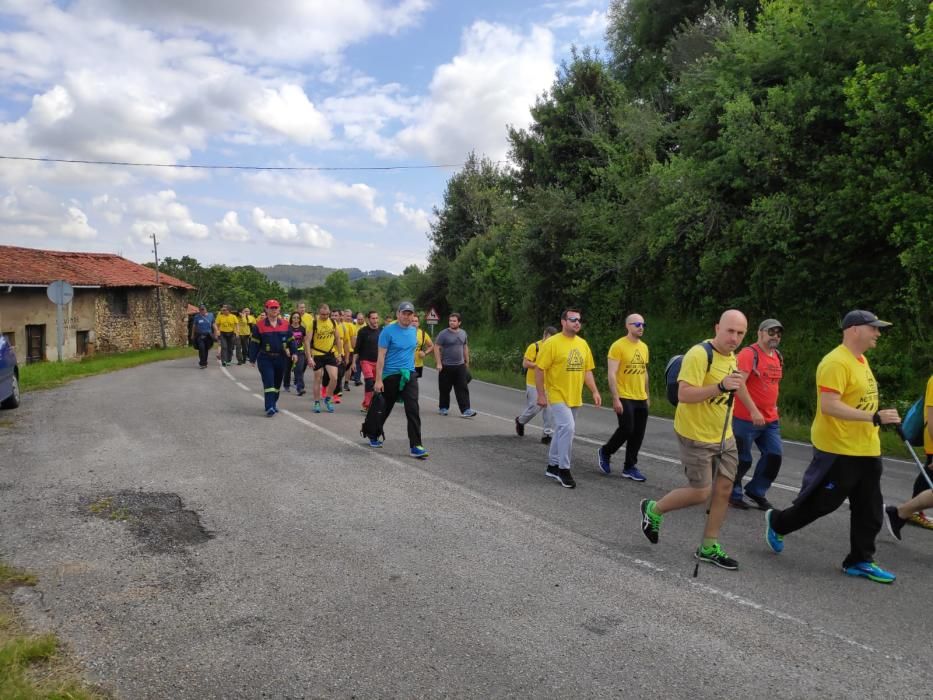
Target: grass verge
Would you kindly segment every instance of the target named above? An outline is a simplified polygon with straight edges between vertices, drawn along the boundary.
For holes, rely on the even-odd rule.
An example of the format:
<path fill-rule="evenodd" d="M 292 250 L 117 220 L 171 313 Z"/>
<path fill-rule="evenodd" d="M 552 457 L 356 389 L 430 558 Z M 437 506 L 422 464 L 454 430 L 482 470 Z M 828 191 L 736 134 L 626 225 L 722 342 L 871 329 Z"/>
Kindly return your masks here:
<path fill-rule="evenodd" d="M 58 362 L 45 362 L 24 365 L 20 367 L 20 383 L 23 391 L 29 391 L 56 387 L 75 379 L 115 371 L 153 362 L 196 356 L 196 351 L 188 346 L 178 348 L 154 349 L 114 354 L 103 354 L 85 358 L 78 361 Z"/>
<path fill-rule="evenodd" d="M 100 700 L 107 697 L 85 683 L 81 678 L 79 671 L 63 651 L 61 644 L 53 634 L 34 635 L 29 633 L 18 616 L 10 598 L 12 592 L 16 587 L 35 584 L 37 580 L 32 574 L 18 570 L 0 562 L 0 698 L 6 699 L 41 700 L 66 699 L 73 700 Z"/>

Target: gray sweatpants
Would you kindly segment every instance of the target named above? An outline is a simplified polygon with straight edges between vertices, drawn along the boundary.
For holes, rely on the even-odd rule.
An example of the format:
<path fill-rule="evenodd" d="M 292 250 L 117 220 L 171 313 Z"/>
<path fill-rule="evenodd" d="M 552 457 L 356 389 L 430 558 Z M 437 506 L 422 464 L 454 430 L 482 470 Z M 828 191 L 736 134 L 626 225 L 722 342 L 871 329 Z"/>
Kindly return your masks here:
<path fill-rule="evenodd" d="M 575 431 L 575 418 L 578 407 L 570 407 L 563 403 L 553 403 L 549 405 L 554 432 L 548 455 L 548 464 L 557 465 L 562 469 L 570 469 L 572 448 Z"/>
<path fill-rule="evenodd" d="M 537 404 L 537 391 L 536 386 L 526 385 L 526 406 L 524 411 L 518 418 L 518 422 L 524 425 L 530 422 L 537 414 L 543 410 L 544 435 L 553 435 L 554 431 L 551 416 L 550 406 L 542 407 Z"/>

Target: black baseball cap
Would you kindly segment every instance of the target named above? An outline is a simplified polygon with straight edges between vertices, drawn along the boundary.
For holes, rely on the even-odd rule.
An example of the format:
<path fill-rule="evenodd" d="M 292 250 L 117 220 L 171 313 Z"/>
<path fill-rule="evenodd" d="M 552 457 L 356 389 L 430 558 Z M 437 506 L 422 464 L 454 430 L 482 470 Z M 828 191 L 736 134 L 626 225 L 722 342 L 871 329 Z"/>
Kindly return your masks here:
<path fill-rule="evenodd" d="M 842 329 L 844 330 L 854 326 L 867 325 L 879 328 L 885 328 L 894 325 L 889 322 L 881 320 L 873 313 L 869 311 L 856 309 L 851 311 L 846 314 L 842 322 Z"/>

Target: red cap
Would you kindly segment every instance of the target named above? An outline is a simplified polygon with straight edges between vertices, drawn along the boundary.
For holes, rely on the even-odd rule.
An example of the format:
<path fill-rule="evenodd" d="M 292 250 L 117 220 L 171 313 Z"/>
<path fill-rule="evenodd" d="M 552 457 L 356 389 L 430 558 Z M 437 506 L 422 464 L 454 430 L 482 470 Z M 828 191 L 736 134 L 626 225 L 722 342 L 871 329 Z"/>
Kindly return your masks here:
<path fill-rule="evenodd" d="M 264 306 L 266 307 L 264 308 L 280 308 L 280 305 L 278 301 L 274 299 L 269 299 L 271 300 L 266 301 Z"/>

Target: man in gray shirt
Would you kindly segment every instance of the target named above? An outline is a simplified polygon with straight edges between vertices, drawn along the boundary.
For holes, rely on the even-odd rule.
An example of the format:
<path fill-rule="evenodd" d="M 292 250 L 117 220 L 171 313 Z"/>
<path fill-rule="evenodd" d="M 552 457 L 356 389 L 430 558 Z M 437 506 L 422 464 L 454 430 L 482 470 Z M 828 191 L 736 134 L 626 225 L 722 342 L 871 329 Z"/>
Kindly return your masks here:
<path fill-rule="evenodd" d="M 477 414 L 470 406 L 470 399 L 468 386 L 469 368 L 469 349 L 467 343 L 467 333 L 460 328 L 461 318 L 460 313 L 451 313 L 449 317 L 449 327 L 438 334 L 434 342 L 434 349 L 439 385 L 439 415 L 448 415 L 450 403 L 450 392 L 453 388 L 461 415 L 465 418 L 472 418 Z"/>

